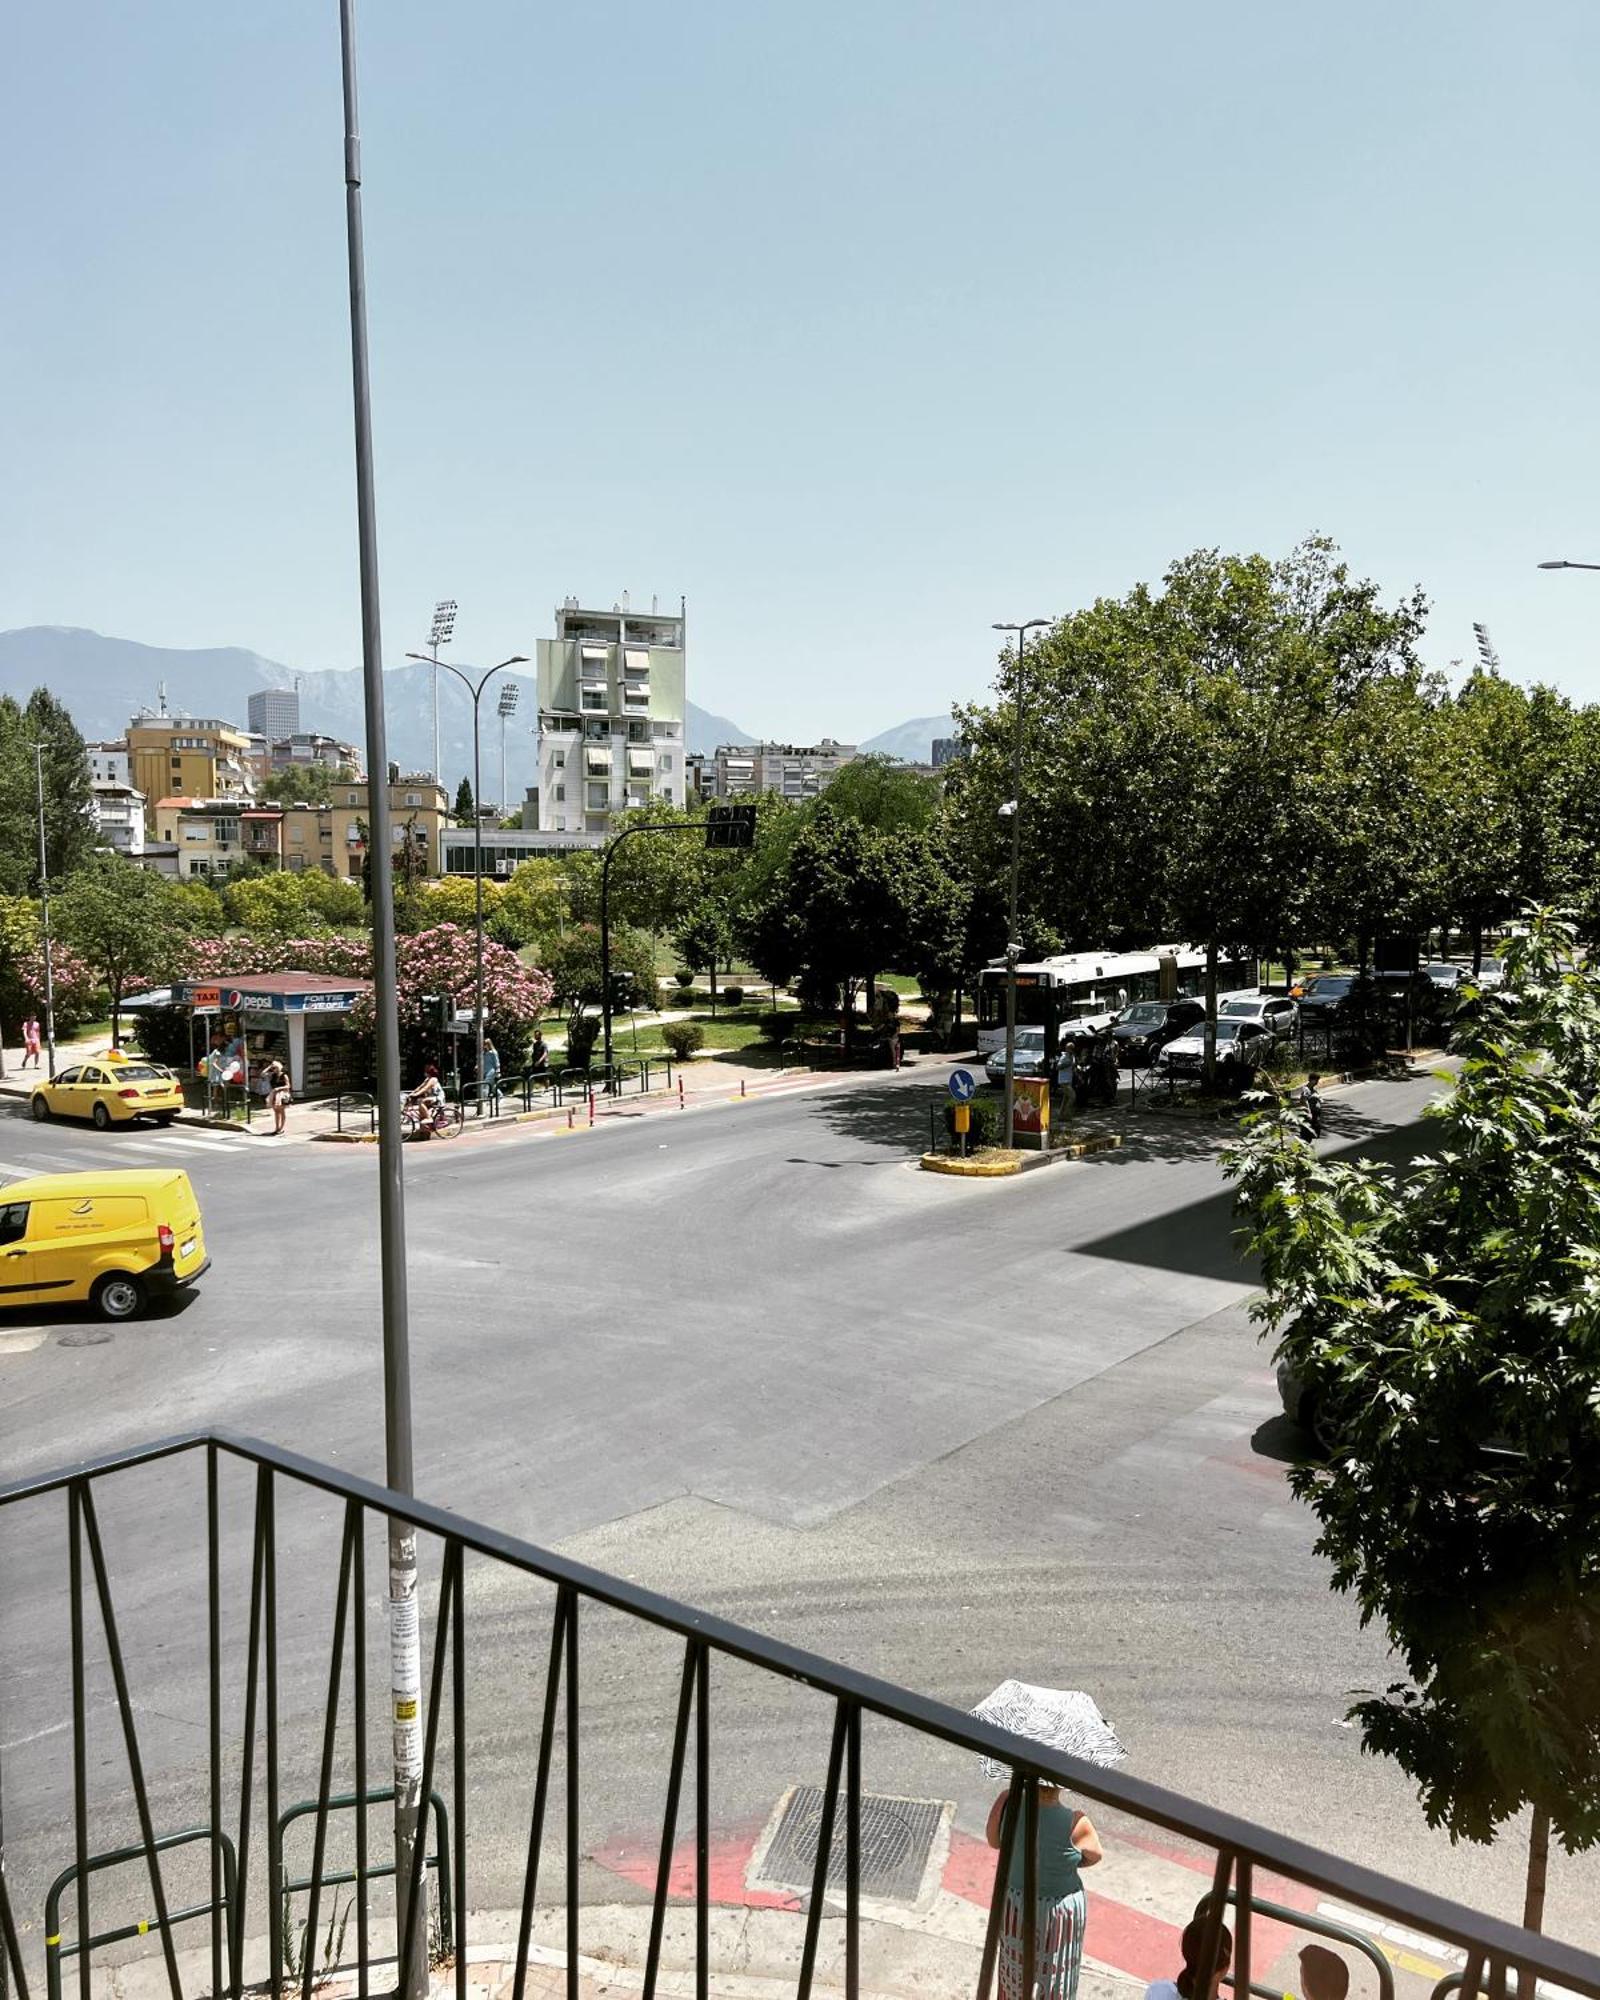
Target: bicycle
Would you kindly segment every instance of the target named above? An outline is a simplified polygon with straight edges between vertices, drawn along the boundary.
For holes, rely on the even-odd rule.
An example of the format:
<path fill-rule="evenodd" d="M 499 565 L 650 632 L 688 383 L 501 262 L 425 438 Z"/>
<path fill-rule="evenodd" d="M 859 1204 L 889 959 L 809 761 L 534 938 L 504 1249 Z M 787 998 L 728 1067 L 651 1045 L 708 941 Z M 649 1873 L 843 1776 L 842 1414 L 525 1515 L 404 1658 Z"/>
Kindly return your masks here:
<path fill-rule="evenodd" d="M 430 1107 L 407 1100 L 402 1100 L 402 1139 L 453 1139 L 463 1130 L 464 1118 L 462 1105 L 442 1102 Z"/>

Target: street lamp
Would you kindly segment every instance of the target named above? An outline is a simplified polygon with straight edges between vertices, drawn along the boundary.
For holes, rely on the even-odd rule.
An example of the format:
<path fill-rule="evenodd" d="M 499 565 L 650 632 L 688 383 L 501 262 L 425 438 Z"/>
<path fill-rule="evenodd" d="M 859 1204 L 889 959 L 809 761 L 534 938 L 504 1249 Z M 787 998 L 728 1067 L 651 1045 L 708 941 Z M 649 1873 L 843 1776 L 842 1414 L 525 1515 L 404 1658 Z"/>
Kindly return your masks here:
<path fill-rule="evenodd" d="M 433 668 L 432 683 L 433 733 L 433 776 L 442 784 L 440 721 L 440 692 L 438 651 L 441 646 L 450 643 L 457 612 L 456 600 L 442 600 L 435 604 L 429 640 L 429 657 Z"/>
<path fill-rule="evenodd" d="M 483 692 L 494 675 L 515 664 L 527 663 L 527 656 L 512 656 L 485 671 L 475 683 L 469 672 L 437 659 L 431 663 L 453 674 L 468 690 L 473 700 L 473 772 L 476 965 L 475 1024 L 477 1116 L 483 1116 L 484 1004 L 484 928 L 482 886 L 481 717 L 480 703 Z M 410 660 L 427 660 L 429 656 L 412 653 L 405 655 Z"/>
<path fill-rule="evenodd" d="M 1600 563 L 1593 563 L 1560 559 L 1540 561 L 1538 567 L 1544 570 L 1565 570 L 1574 569 L 1600 571 Z"/>
<path fill-rule="evenodd" d="M 36 739 L 34 746 L 35 761 L 44 980 L 45 1024 L 50 1080 L 54 1079 L 56 1058 L 53 995 L 53 960 L 50 921 L 50 897 L 48 876 L 42 763 L 43 745 Z"/>
<path fill-rule="evenodd" d="M 994 623 L 993 630 L 1016 635 L 1015 723 L 1012 766 L 1013 796 L 1000 810 L 1010 821 L 1011 842 L 1008 935 L 1006 950 L 1007 976 L 1004 1105 L 1004 1144 L 1009 1150 L 1014 1144 L 1014 1092 L 1017 968 L 1021 952 L 1019 929 L 1020 816 L 1022 782 L 1024 655 L 1027 632 L 1049 626 L 1052 621 L 1040 618 L 1019 623 Z"/>
<path fill-rule="evenodd" d="M 497 711 L 500 723 L 500 779 L 499 802 L 501 814 L 505 815 L 507 808 L 506 732 L 508 719 L 516 712 L 520 690 L 516 682 L 508 682 L 502 685 L 499 696 Z"/>

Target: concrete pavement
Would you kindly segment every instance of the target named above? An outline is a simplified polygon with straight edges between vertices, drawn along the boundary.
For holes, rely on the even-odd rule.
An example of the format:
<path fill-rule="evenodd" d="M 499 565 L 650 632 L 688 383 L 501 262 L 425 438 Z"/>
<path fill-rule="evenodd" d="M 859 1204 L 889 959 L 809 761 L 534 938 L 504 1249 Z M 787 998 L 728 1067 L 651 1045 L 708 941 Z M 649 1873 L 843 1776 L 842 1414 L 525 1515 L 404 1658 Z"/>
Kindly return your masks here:
<path fill-rule="evenodd" d="M 1121 1152 L 997 1186 L 934 1180 L 906 1165 L 936 1087 L 911 1074 L 677 1118 L 620 1117 L 575 1140 L 412 1148 L 407 1163 L 419 1488 L 430 1498 L 890 1677 L 967 1704 L 1007 1675 L 1091 1688 L 1128 1740 L 1139 1773 L 1496 1909 L 1515 1908 L 1515 1866 L 1503 1851 L 1453 1850 L 1426 1831 L 1397 1773 L 1360 1755 L 1342 1711 L 1389 1663 L 1327 1584 L 1282 1478 L 1293 1440 L 1245 1313 L 1250 1275 L 1235 1263 L 1212 1130 L 1161 1129 Z M 186 1310 L 85 1347 L 72 1317 L 0 1329 L 41 1341 L 0 1354 L 0 1423 L 13 1476 L 194 1422 L 223 1421 L 374 1475 L 382 1472 L 371 1150 L 304 1147 L 267 1175 L 225 1135 L 80 1133 L 1 1120 L 0 1159 L 19 1165 L 160 1156 L 179 1137 L 205 1205 L 215 1270 Z M 204 1679 L 193 1478 L 143 1474 L 107 1531 L 161 1823 L 203 1818 Z M 35 1912 L 43 1878 L 68 1855 L 61 1522 L 39 1507 L 0 1525 L 0 1657 L 13 1663 L 0 1698 L 10 1868 Z M 473 1906 L 507 1908 L 520 1884 L 548 1598 L 477 1563 L 468 1568 Z M 585 1641 L 582 1897 L 596 1911 L 640 1892 L 613 1859 L 656 1842 L 678 1664 L 675 1650 L 598 1618 Z M 826 1753 L 826 1710 L 743 1669 L 716 1670 L 713 1821 L 728 1844 L 764 1822 L 788 1784 L 818 1781 Z M 284 1502 L 285 1799 L 313 1791 L 337 1526 L 325 1503 Z M 886 1726 L 866 1732 L 869 1789 L 949 1802 L 956 1835 L 977 1836 L 991 1791 L 961 1760 Z M 1330 1101 L 1327 1145 L 1407 1150 L 1403 1131 L 1432 1086 L 1374 1083 Z M 92 1790 L 111 1827 L 126 1827 L 126 1792 L 101 1673 Z M 1556 1858 L 1551 1926 L 1585 1935 L 1584 1867 Z M 237 1643 L 245 1513 L 242 1482 L 227 1492 L 228 1628 Z M 1114 1825 L 1107 1897 L 1138 1831 Z M 372 1598 L 371 1687 L 382 1687 L 380 1607 Z M 1153 1946 L 1167 1951 L 1176 1915 L 1162 1906 Z"/>

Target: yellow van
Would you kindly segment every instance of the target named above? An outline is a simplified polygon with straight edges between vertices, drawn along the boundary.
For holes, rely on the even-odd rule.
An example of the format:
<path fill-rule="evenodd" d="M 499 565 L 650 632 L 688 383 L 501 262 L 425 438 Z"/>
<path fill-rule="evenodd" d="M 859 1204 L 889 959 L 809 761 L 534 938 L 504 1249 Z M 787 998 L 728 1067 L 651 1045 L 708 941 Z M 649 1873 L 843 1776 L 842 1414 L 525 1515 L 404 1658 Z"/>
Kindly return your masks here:
<path fill-rule="evenodd" d="M 199 1207 L 187 1174 L 165 1168 L 52 1174 L 0 1185 L 0 1308 L 90 1300 L 102 1318 L 121 1322 L 140 1314 L 152 1299 L 170 1297 L 199 1278 L 208 1266 Z"/>

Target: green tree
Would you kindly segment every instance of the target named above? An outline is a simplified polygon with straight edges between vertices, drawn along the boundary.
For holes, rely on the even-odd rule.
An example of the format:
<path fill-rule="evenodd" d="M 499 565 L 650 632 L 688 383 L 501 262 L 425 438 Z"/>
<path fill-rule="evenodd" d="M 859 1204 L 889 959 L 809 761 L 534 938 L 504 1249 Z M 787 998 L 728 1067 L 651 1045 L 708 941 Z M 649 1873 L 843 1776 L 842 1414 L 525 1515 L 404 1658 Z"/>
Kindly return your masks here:
<path fill-rule="evenodd" d="M 556 857 L 538 857 L 519 863 L 505 886 L 489 926 L 496 939 L 518 949 L 557 939 L 571 915 L 571 886 L 568 872 Z"/>
<path fill-rule="evenodd" d="M 263 787 L 264 797 L 283 805 L 303 804 L 321 806 L 331 801 L 336 774 L 326 766 L 319 764 L 293 764 L 273 771 Z"/>
<path fill-rule="evenodd" d="M 311 902 L 310 884 L 321 877 L 321 871 L 289 871 L 285 870 L 239 877 L 227 883 L 223 897 L 227 920 L 231 925 L 257 935 L 290 938 L 323 928 L 322 918 Z"/>
<path fill-rule="evenodd" d="M 1277 1353 L 1316 1394 L 1336 1441 L 1328 1463 L 1294 1466 L 1290 1484 L 1317 1516 L 1334 1589 L 1354 1595 L 1363 1623 L 1378 1623 L 1408 1676 L 1353 1706 L 1366 1750 L 1393 1757 L 1415 1783 L 1429 1824 L 1480 1843 L 1525 1807 L 1533 1810 L 1523 1921 L 1541 1924 L 1549 1832 L 1574 1852 L 1600 1839 L 1600 1242 L 1600 1131 L 1593 1110 L 1600 1069 L 1600 972 L 1573 964 L 1570 928 L 1542 913 L 1507 954 L 1514 997 L 1479 1000 L 1457 1031 L 1463 1066 L 1454 1091 L 1434 1108 L 1437 1145 L 1411 1167 L 1319 1161 L 1289 1115 L 1261 1115 L 1228 1159 L 1266 1290 L 1256 1315 L 1277 1333 Z"/>
<path fill-rule="evenodd" d="M 194 928 L 192 916 L 176 885 L 117 855 L 97 854 L 64 885 L 52 904 L 62 939 L 78 951 L 104 983 L 110 997 L 113 1046 L 119 1045 L 121 1001 L 132 978 L 160 981 L 175 975 Z"/>
<path fill-rule="evenodd" d="M 938 779 L 909 769 L 890 757 L 868 753 L 840 767 L 825 789 L 829 805 L 836 811 L 876 831 L 924 832 L 931 826 L 938 812 L 941 789 Z"/>
<path fill-rule="evenodd" d="M 39 906 L 27 896 L 0 894 L 0 1043 L 4 1040 L 5 1023 L 20 1020 L 25 999 L 23 980 L 29 962 L 37 952 L 40 938 Z"/>
<path fill-rule="evenodd" d="M 472 782 L 464 775 L 459 782 L 454 801 L 453 814 L 457 825 L 470 827 L 473 823 L 475 810 Z"/>
<path fill-rule="evenodd" d="M 671 832 L 641 832 L 615 849 L 610 871 L 610 918 L 658 935 L 670 935 L 696 909 L 708 870 L 704 837 L 704 809 L 698 805 L 680 808 L 663 801 L 614 816 L 612 840 L 632 827 L 671 827 Z M 569 857 L 573 917 L 582 922 L 598 922 L 602 864 L 600 855 L 588 851 Z"/>
<path fill-rule="evenodd" d="M 81 865 L 92 850 L 94 839 L 87 758 L 83 741 L 66 709 L 47 689 L 39 688 L 20 706 L 11 696 L 0 697 L 0 893 L 38 893 L 38 789 L 34 745 L 43 746 L 42 771 L 47 867 L 53 881 Z"/>
<path fill-rule="evenodd" d="M 579 1019 L 585 1008 L 600 1007 L 602 996 L 600 937 L 598 925 L 580 924 L 571 927 L 555 943 L 542 968 L 552 980 L 552 1004 L 565 1010 L 571 1020 Z M 626 925 L 611 926 L 611 969 L 631 975 L 634 991 L 644 1005 L 654 1006 L 656 982 L 653 947 L 648 937 Z"/>
<path fill-rule="evenodd" d="M 733 949 L 733 927 L 728 910 L 718 898 L 708 895 L 703 897 L 692 915 L 676 929 L 673 935 L 673 947 L 682 965 L 690 971 L 708 974 L 713 1012 L 716 1004 L 718 967 L 727 960 Z"/>
<path fill-rule="evenodd" d="M 169 883 L 174 909 L 182 914 L 190 932 L 195 935 L 214 936 L 222 932 L 225 920 L 223 896 L 204 879 L 192 878 L 185 881 Z"/>

